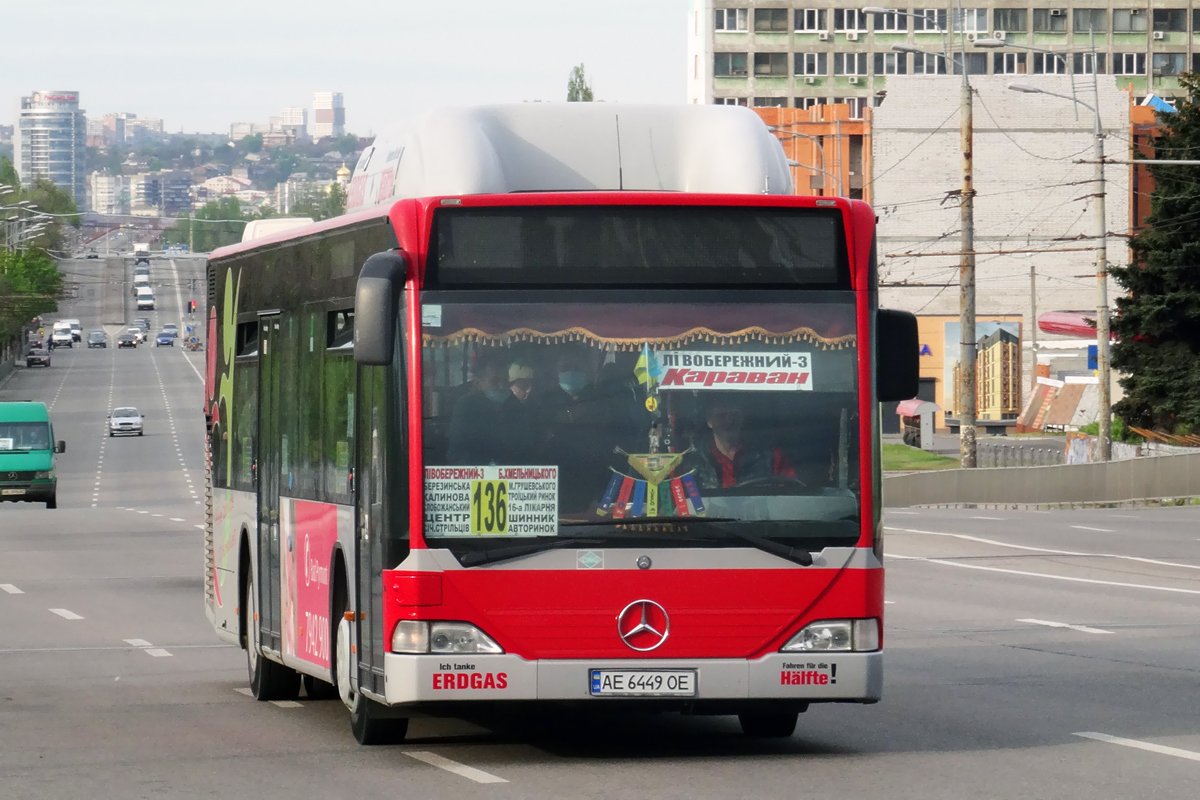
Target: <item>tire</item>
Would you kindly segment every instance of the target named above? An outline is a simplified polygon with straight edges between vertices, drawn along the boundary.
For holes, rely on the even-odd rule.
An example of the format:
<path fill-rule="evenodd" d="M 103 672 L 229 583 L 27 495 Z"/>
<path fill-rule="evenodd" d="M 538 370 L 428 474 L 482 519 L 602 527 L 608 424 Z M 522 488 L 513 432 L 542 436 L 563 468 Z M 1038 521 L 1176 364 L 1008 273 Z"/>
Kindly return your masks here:
<path fill-rule="evenodd" d="M 408 719 L 385 717 L 385 707 L 357 692 L 350 682 L 349 676 L 352 666 L 351 653 L 351 624 L 344 616 L 350 610 L 348 599 L 343 598 L 343 613 L 334 629 L 333 650 L 335 654 L 332 666 L 333 676 L 338 695 L 350 713 L 351 730 L 357 742 L 365 746 L 396 744 L 402 743 L 407 733 Z"/>
<path fill-rule="evenodd" d="M 109 434 L 109 438 L 113 438 L 114 437 L 114 433 L 110 430 Z"/>
<path fill-rule="evenodd" d="M 301 683 L 299 673 L 289 668 L 266 659 L 259 650 L 257 616 L 258 618 L 258 601 L 252 572 L 247 581 L 246 597 L 243 605 L 248 609 L 246 646 L 248 670 L 252 695 L 259 701 L 286 700 L 293 700 L 298 697 Z"/>
<path fill-rule="evenodd" d="M 57 498 L 56 493 L 52 494 L 49 500 L 47 500 L 45 505 L 47 509 L 57 509 Z"/>
<path fill-rule="evenodd" d="M 781 712 L 759 712 L 739 714 L 738 718 L 744 734 L 748 737 L 755 738 L 786 738 L 793 735 L 798 721 L 798 712 L 791 711 Z"/>
<path fill-rule="evenodd" d="M 138 434 L 139 437 L 144 435 L 144 433 L 143 431 L 139 431 Z"/>
<path fill-rule="evenodd" d="M 337 698 L 339 695 L 336 687 L 331 684 L 310 675 L 302 675 L 302 684 L 307 697 L 314 700 L 329 700 Z"/>

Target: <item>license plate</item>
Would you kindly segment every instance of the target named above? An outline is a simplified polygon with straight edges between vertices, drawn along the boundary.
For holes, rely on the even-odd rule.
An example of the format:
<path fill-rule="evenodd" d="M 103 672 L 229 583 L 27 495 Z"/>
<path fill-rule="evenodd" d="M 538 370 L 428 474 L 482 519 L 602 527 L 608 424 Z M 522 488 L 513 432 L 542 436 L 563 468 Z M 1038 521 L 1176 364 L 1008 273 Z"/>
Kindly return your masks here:
<path fill-rule="evenodd" d="M 4 489 L 0 491 L 0 495 L 4 495 L 7 496 L 12 495 L 17 496 L 26 494 L 26 489 Z"/>
<path fill-rule="evenodd" d="M 608 670 L 592 669 L 590 675 L 590 691 L 593 696 L 681 696 L 690 697 L 696 695 L 696 670 Z"/>

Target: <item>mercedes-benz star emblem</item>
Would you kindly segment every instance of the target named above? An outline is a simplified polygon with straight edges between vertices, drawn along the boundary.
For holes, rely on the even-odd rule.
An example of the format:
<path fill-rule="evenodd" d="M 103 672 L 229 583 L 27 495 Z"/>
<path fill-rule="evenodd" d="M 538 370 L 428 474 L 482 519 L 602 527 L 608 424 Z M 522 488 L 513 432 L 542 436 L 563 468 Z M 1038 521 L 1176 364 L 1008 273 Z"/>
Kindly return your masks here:
<path fill-rule="evenodd" d="M 644 652 L 654 650 L 663 644 L 669 635 L 669 617 L 664 608 L 656 602 L 648 600 L 638 600 L 627 605 L 620 613 L 617 618 L 618 633 L 622 641 L 633 650 Z"/>

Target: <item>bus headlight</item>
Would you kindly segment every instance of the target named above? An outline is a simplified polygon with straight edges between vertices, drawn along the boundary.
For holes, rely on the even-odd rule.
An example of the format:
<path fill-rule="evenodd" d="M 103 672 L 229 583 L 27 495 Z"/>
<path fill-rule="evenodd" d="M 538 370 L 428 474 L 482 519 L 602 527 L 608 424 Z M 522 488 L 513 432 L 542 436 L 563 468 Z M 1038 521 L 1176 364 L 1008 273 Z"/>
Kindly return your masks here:
<path fill-rule="evenodd" d="M 396 624 L 392 637 L 392 651 L 396 653 L 429 653 L 429 623 L 421 621 L 402 620 Z"/>
<path fill-rule="evenodd" d="M 430 641 L 430 652 L 449 654 L 498 654 L 504 652 L 497 643 L 476 627 L 465 623 L 436 622 L 431 624 Z"/>
<path fill-rule="evenodd" d="M 402 620 L 394 627 L 392 638 L 392 652 L 418 654 L 500 654 L 505 652 L 493 639 L 476 627 L 467 623 L 438 621 L 434 622 Z"/>
<path fill-rule="evenodd" d="M 781 652 L 866 652 L 879 650 L 879 634 L 878 619 L 871 618 L 858 620 L 829 620 L 811 623 L 796 634 L 781 648 Z"/>

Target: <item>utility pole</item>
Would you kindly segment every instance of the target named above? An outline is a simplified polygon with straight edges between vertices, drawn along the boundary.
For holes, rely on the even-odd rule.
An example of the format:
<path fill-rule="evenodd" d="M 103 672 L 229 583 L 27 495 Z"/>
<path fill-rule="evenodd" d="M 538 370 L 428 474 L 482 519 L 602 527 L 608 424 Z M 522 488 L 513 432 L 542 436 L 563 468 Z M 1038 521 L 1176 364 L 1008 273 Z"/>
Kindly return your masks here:
<path fill-rule="evenodd" d="M 1031 376 L 1031 398 L 1036 391 L 1038 383 L 1038 343 L 1037 336 L 1038 330 L 1036 288 L 1036 266 L 1031 264 L 1030 269 L 1031 324 L 1030 338 L 1032 355 Z"/>
<path fill-rule="evenodd" d="M 966 55 L 966 34 L 961 32 L 962 76 L 960 111 L 960 130 L 963 176 L 960 200 L 961 223 L 960 292 L 960 401 L 959 418 L 961 467 L 974 469 L 977 465 L 976 410 L 977 401 L 976 388 L 976 306 L 973 202 L 975 193 L 973 186 L 973 101 Z M 964 17 L 959 2 L 958 11 L 961 28 Z"/>
<path fill-rule="evenodd" d="M 1098 89 L 1099 75 L 1094 73 L 1093 89 L 1094 93 L 1094 125 L 1097 195 L 1095 206 L 1097 231 L 1096 268 L 1098 290 L 1097 303 L 1097 360 L 1099 387 L 1098 437 L 1101 462 L 1108 462 L 1111 458 L 1111 379 L 1109 365 L 1109 312 L 1107 294 L 1107 244 L 1106 189 L 1104 167 L 1104 136 L 1101 122 Z M 1096 59 L 1093 32 L 1092 37 L 1092 59 Z M 1095 61 L 1093 61 L 1093 73 L 1097 72 Z"/>

